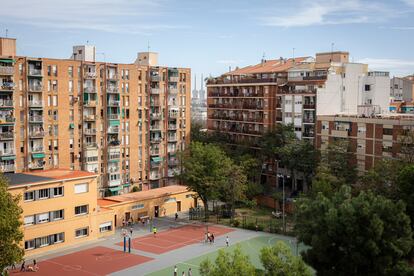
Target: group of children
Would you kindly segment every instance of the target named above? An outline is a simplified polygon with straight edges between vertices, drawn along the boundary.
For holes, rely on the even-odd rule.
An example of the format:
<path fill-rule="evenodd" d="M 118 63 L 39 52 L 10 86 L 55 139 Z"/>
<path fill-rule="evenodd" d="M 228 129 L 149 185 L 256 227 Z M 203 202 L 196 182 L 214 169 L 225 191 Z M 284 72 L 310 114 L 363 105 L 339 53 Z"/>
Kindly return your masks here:
<path fill-rule="evenodd" d="M 178 270 L 177 266 L 174 266 L 174 276 L 178 276 Z M 190 267 L 188 270 L 187 276 L 192 276 L 192 274 L 193 276 L 192 271 Z M 185 271 L 183 271 L 182 274 L 182 276 L 186 276 Z"/>
<path fill-rule="evenodd" d="M 214 243 L 215 238 L 213 233 L 207 232 L 205 235 L 205 243 L 210 243 L 210 244 Z"/>
<path fill-rule="evenodd" d="M 33 260 L 33 265 L 26 265 L 26 263 L 24 259 L 20 267 L 20 272 L 37 272 L 39 269 L 39 267 L 35 259 Z M 0 271 L 0 275 L 9 275 L 9 271 L 6 269 L 2 274 Z M 11 267 L 11 270 L 16 270 L 16 265 L 14 262 Z"/>

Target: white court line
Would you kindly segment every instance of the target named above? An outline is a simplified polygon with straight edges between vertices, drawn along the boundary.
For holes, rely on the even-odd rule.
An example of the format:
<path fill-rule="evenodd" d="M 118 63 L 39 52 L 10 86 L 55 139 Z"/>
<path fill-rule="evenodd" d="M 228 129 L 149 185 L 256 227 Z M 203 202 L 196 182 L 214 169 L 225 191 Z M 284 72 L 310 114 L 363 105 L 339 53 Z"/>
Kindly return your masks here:
<path fill-rule="evenodd" d="M 48 260 L 44 261 L 45 262 L 49 262 L 63 267 L 62 269 L 64 270 L 64 266 L 65 267 L 70 267 L 70 265 L 66 265 L 56 262 Z M 83 270 L 82 268 L 76 271 L 81 271 L 85 273 L 97 276 L 99 276 L 99 274 L 96 274 L 92 272 L 90 272 L 86 270 Z"/>
<path fill-rule="evenodd" d="M 184 262 L 179 262 L 179 264 L 182 264 L 195 267 L 199 268 L 201 267 L 197 265 Z"/>

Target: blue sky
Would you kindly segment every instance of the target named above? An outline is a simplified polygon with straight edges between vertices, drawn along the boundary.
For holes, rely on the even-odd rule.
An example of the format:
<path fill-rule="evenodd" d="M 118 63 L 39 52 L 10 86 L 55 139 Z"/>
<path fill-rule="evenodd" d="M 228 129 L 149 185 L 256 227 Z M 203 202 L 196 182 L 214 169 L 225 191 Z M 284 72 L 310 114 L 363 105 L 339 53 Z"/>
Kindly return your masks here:
<path fill-rule="evenodd" d="M 174 66 L 191 67 L 194 73 L 216 76 L 227 71 L 229 67 L 242 66 L 258 63 L 264 54 L 267 59 L 292 56 L 293 47 L 297 56 L 307 56 L 319 51 L 330 51 L 332 42 L 335 50 L 349 50 L 352 60 L 369 63 L 371 69 L 388 70 L 394 75 L 414 74 L 414 0 L 297 0 L 293 1 L 277 0 L 207 0 L 49 0 L 0 0 L 0 5 L 5 12 L 0 18 L 0 35 L 4 36 L 7 28 L 10 37 L 16 37 L 18 41 L 17 51 L 19 55 L 65 58 L 70 57 L 72 45 L 84 44 L 88 41 L 97 46 L 98 59 L 114 62 L 125 63 L 134 62 L 137 51 L 145 51 L 149 41 L 152 51 L 160 52 L 160 64 Z"/>

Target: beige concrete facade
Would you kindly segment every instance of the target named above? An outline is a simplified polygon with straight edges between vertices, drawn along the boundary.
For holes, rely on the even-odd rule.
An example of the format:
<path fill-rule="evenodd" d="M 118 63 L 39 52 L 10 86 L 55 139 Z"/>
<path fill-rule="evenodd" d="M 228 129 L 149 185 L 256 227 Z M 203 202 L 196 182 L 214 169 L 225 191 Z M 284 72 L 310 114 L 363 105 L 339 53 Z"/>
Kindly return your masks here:
<path fill-rule="evenodd" d="M 65 170 L 49 170 L 30 173 L 22 173 L 7 175 L 10 179 L 9 193 L 21 196 L 20 206 L 24 210 L 22 215 L 24 240 L 22 245 L 25 249 L 25 255 L 28 256 L 81 243 L 114 234 L 113 210 L 97 207 L 97 175 L 93 173 Z"/>
<path fill-rule="evenodd" d="M 0 52 L 0 141 L 4 150 L 0 150 L 1 168 L 2 172 L 22 172 L 60 168 L 75 170 L 82 170 L 98 173 L 98 196 L 114 195 L 129 192 L 133 185 L 142 190 L 176 184 L 174 174 L 179 172 L 176 152 L 188 145 L 190 136 L 191 70 L 187 68 L 174 68 L 135 64 L 117 64 L 64 59 L 34 58 L 14 56 L 9 40 L 0 38 L 0 42 L 10 46 Z"/>

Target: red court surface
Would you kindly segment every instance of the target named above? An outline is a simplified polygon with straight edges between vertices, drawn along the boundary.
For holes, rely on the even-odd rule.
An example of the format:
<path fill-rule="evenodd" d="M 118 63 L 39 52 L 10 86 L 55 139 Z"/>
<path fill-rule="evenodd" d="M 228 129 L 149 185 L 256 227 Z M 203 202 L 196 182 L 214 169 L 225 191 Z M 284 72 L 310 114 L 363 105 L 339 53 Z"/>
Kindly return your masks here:
<path fill-rule="evenodd" d="M 93 248 L 62 256 L 39 262 L 39 269 L 36 273 L 28 272 L 12 272 L 11 275 L 45 275 L 49 276 L 54 275 L 62 276 L 79 275 L 83 276 L 98 275 L 106 275 L 118 271 L 152 260 L 152 258 L 126 253 L 121 251 L 99 246 Z M 31 265 L 31 259 L 26 265 Z"/>
<path fill-rule="evenodd" d="M 206 230 L 205 226 L 193 225 L 187 225 L 182 227 L 171 229 L 157 233 L 155 238 L 153 234 L 152 234 L 141 237 L 136 238 L 132 240 L 131 248 L 135 249 L 156 254 L 161 254 L 167 252 L 192 244 L 203 242 Z M 223 235 L 230 232 L 235 231 L 229 228 L 214 226 L 208 226 L 208 231 L 216 237 Z M 122 246 L 123 246 L 123 242 L 116 244 Z"/>

